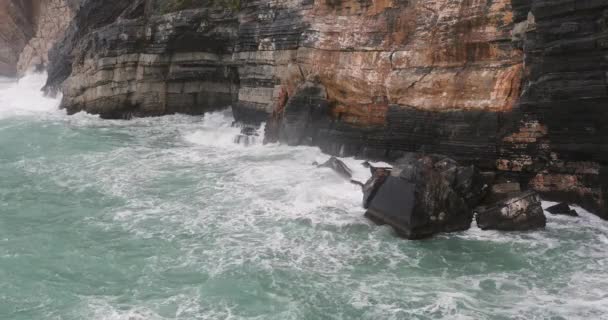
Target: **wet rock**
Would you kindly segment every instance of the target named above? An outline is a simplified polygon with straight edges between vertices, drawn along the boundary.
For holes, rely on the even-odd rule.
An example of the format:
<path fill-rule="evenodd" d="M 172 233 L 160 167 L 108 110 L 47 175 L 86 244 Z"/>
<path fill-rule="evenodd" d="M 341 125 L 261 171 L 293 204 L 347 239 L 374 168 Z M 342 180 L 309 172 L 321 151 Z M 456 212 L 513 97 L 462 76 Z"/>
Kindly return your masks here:
<path fill-rule="evenodd" d="M 278 140 L 289 145 L 309 145 L 316 144 L 317 136 L 318 132 L 317 127 L 327 121 L 329 112 L 328 109 L 329 104 L 325 87 L 318 83 L 308 81 L 299 87 L 295 95 L 290 98 L 286 104 L 281 120 Z"/>
<path fill-rule="evenodd" d="M 258 141 L 259 137 L 259 135 L 257 131 L 257 128 L 249 126 L 244 126 L 241 130 L 240 134 L 235 137 L 234 142 L 237 144 L 239 144 L 247 146 L 254 144 Z"/>
<path fill-rule="evenodd" d="M 390 175 L 392 170 L 385 168 L 377 168 L 369 167 L 372 171 L 372 177 L 364 184 L 362 188 L 363 192 L 363 207 L 367 210 L 369 207 L 371 202 L 374 198 L 380 188 Z"/>
<path fill-rule="evenodd" d="M 521 231 L 544 228 L 546 225 L 546 219 L 541 204 L 540 197 L 535 191 L 527 191 L 505 200 L 500 201 L 489 207 L 480 210 L 477 215 L 477 223 L 480 228 L 484 230 Z"/>
<path fill-rule="evenodd" d="M 409 239 L 419 239 L 431 236 L 436 233 L 462 231 L 469 228 L 473 218 L 473 209 L 483 197 L 488 187 L 483 181 L 480 174 L 475 168 L 459 166 L 455 161 L 446 157 L 410 154 L 396 162 L 391 174 L 383 180 L 383 176 L 379 175 L 374 177 L 366 184 L 368 188 L 364 194 L 364 204 L 368 203 L 366 217 L 378 224 L 390 224 L 400 236 Z"/>
<path fill-rule="evenodd" d="M 546 209 L 546 211 L 554 215 L 566 215 L 570 216 L 577 217 L 579 216 L 577 212 L 575 210 L 571 209 L 567 203 L 560 203 L 558 204 L 550 207 Z"/>
<path fill-rule="evenodd" d="M 352 177 L 352 171 L 344 162 L 340 160 L 335 157 L 332 157 L 324 163 L 319 165 L 316 165 L 320 168 L 329 168 L 336 172 L 337 173 L 342 177 L 350 180 Z"/>

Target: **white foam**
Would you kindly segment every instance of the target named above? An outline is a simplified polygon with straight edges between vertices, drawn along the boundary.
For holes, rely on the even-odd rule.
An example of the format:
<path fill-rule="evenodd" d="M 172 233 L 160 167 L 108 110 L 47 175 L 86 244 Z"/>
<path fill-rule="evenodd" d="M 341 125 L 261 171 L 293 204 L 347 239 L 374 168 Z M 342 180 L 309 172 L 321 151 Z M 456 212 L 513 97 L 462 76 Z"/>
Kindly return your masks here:
<path fill-rule="evenodd" d="M 367 319 L 433 318 L 438 319 L 474 319 L 489 315 L 501 315 L 506 318 L 529 314 L 531 318 L 545 318 L 553 314 L 538 307 L 543 304 L 556 313 L 574 319 L 584 318 L 585 310 L 606 311 L 606 298 L 600 290 L 607 285 L 603 273 L 608 262 L 605 251 L 608 235 L 608 223 L 575 206 L 581 218 L 549 216 L 546 231 L 519 233 L 483 231 L 475 227 L 466 232 L 439 236 L 429 241 L 409 242 L 396 238 L 388 227 L 375 227 L 363 217 L 360 188 L 350 183 L 328 168 L 316 168 L 312 163 L 326 161 L 329 157 L 316 148 L 261 143 L 262 127 L 258 131 L 259 138 L 248 146 L 236 144 L 233 140 L 242 133 L 229 112 L 216 112 L 200 117 L 181 116 L 107 121 L 82 113 L 64 119 L 66 125 L 96 136 L 102 144 L 106 132 L 122 135 L 112 147 L 99 152 L 84 152 L 51 164 L 42 159 L 23 159 L 21 166 L 48 175 L 67 193 L 77 194 L 88 190 L 118 201 L 98 216 L 90 216 L 86 221 L 105 230 L 121 229 L 130 237 L 169 243 L 175 254 L 167 255 L 160 250 L 146 265 L 147 271 L 160 272 L 178 266 L 209 277 L 204 284 L 192 284 L 193 290 L 179 288 L 179 293 L 156 293 L 164 297 L 148 301 L 141 297 L 119 303 L 108 297 L 85 301 L 83 318 L 96 320 L 245 318 L 227 306 L 205 300 L 203 291 L 216 279 L 247 282 L 253 269 L 257 277 L 289 287 L 291 295 L 273 306 L 291 318 L 301 318 L 309 305 L 293 302 L 303 295 L 325 300 L 327 310 L 356 310 Z M 0 116 L 29 115 L 57 112 L 40 97 L 41 104 L 0 109 Z M 341 158 L 353 171 L 355 180 L 365 182 L 370 175 L 362 160 Z M 144 281 L 162 281 L 164 277 L 141 277 L 135 285 L 163 289 Z M 26 87 L 27 82 L 0 89 L 15 94 Z M 556 284 L 537 278 L 547 272 L 555 272 Z M 570 269 L 556 271 L 555 261 L 572 263 Z M 164 314 L 162 305 L 175 306 L 175 314 Z M 30 87 L 30 95 L 38 95 L 40 82 Z M 484 292 L 482 286 L 489 283 L 497 289 Z M 268 293 L 256 287 L 256 298 Z M 289 283 L 283 278 L 285 273 L 290 273 Z M 515 260 L 502 259 L 503 254 Z M 562 256 L 556 261 L 556 251 Z"/>
<path fill-rule="evenodd" d="M 38 116 L 45 114 L 57 112 L 60 101 L 60 98 L 53 98 L 45 97 L 41 89 L 45 84 L 47 76 L 43 73 L 32 73 L 18 80 L 7 80 L 6 78 L 0 82 L 0 119 L 12 117 L 27 116 Z"/>
<path fill-rule="evenodd" d="M 97 320 L 158 320 L 165 319 L 148 308 L 143 307 L 123 306 L 117 306 L 104 299 L 100 299 L 88 298 L 85 308 L 82 313 L 86 315 L 86 319 Z"/>

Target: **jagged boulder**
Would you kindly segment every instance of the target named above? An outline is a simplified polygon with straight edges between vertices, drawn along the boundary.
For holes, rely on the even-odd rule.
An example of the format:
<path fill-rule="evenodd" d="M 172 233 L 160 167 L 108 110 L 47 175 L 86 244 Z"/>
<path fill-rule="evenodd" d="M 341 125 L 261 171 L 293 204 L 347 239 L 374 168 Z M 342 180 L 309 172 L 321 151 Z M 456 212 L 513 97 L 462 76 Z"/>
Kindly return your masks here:
<path fill-rule="evenodd" d="M 541 204 L 540 196 L 535 191 L 527 191 L 515 196 L 498 202 L 491 206 L 479 210 L 476 220 L 479 227 L 484 230 L 521 231 L 543 228 L 546 226 L 546 219 Z"/>
<path fill-rule="evenodd" d="M 425 155 L 409 154 L 397 161 L 390 175 L 383 180 L 382 176 L 378 175 L 374 177 L 366 184 L 368 188 L 364 202 L 369 204 L 366 217 L 378 224 L 390 224 L 400 236 L 409 239 L 419 239 L 428 237 L 440 232 L 451 232 L 467 230 L 470 226 L 473 219 L 473 209 L 483 198 L 488 188 L 481 175 L 475 168 L 459 166 L 454 160 L 445 157 L 434 155 Z"/>
<path fill-rule="evenodd" d="M 578 217 L 578 213 L 574 210 L 570 208 L 568 204 L 563 202 L 556 205 L 550 207 L 546 209 L 546 211 L 554 215 L 566 215 L 576 217 Z"/>

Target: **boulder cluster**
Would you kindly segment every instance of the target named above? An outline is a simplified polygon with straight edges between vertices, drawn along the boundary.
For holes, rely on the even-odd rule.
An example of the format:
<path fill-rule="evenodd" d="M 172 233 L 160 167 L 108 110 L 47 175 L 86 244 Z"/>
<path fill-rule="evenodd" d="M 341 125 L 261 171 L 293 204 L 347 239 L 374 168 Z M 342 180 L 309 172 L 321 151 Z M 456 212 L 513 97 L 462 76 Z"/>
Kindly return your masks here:
<path fill-rule="evenodd" d="M 540 229 L 546 227 L 546 219 L 539 194 L 530 190 L 522 190 L 519 183 L 496 178 L 494 173 L 482 172 L 473 165 L 461 165 L 449 157 L 414 153 L 409 153 L 395 162 L 393 167 L 378 168 L 367 163 L 363 164 L 370 168 L 372 176 L 365 184 L 361 183 L 363 191 L 363 206 L 366 210 L 365 216 L 376 224 L 391 226 L 399 236 L 408 239 L 420 239 L 427 238 L 439 233 L 463 231 L 468 230 L 475 219 L 478 227 L 484 230 L 521 231 Z M 317 166 L 331 168 L 345 178 L 351 179 L 352 171 L 339 159 L 333 157 L 325 163 Z M 568 204 L 562 203 L 547 209 L 552 214 L 576 215 L 575 211 L 569 208 Z"/>

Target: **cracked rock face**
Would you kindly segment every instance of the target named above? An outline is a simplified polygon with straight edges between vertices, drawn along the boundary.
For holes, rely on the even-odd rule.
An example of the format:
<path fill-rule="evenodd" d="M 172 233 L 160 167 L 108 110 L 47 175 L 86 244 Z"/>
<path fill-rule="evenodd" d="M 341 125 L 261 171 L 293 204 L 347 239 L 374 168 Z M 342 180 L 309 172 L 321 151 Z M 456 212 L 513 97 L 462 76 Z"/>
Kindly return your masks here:
<path fill-rule="evenodd" d="M 61 42 L 52 50 L 47 91 L 63 88 L 63 105 L 70 113 L 85 110 L 111 119 L 179 113 L 199 114 L 231 105 L 237 121 L 253 123 L 268 121 L 267 129 L 274 130 L 267 140 L 318 145 L 326 152 L 337 155 L 355 155 L 389 160 L 399 158 L 405 152 L 441 153 L 466 164 L 474 164 L 484 170 L 499 170 L 516 177 L 520 183 L 550 196 L 565 198 L 608 218 L 606 208 L 608 151 L 606 69 L 608 3 L 601 1 L 496 0 L 488 1 L 454 0 L 259 0 L 241 1 L 240 7 L 223 7 L 210 0 L 177 2 L 168 10 L 156 0 L 87 0 Z M 310 99 L 322 104 L 322 112 L 311 114 Z"/>

